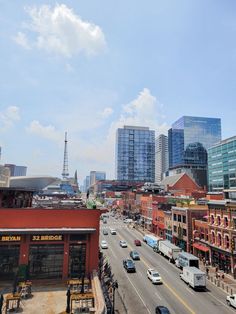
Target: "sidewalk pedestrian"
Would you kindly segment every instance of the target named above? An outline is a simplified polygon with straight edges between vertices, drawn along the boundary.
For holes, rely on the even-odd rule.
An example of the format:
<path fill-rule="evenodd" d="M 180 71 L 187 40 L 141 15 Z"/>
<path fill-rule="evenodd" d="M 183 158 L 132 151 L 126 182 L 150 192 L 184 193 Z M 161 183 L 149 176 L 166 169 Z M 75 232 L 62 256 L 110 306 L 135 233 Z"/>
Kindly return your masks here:
<path fill-rule="evenodd" d="M 225 277 L 223 272 L 221 279 L 222 278 L 223 281 Z"/>
<path fill-rule="evenodd" d="M 207 266 L 206 270 L 207 278 L 209 278 L 209 268 Z"/>

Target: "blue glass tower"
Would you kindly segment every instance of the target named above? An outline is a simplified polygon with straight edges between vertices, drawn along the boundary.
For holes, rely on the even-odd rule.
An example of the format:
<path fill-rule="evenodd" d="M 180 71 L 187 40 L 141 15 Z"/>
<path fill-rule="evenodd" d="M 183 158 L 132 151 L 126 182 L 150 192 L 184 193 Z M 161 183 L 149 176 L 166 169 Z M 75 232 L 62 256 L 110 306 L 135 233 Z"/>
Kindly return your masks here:
<path fill-rule="evenodd" d="M 155 178 L 155 131 L 151 130 L 147 127 L 124 126 L 124 128 L 118 128 L 116 136 L 116 174 L 117 180 L 143 181 L 146 182 L 154 182 Z"/>
<path fill-rule="evenodd" d="M 221 140 L 221 119 L 217 118 L 194 117 L 188 116 L 184 116 L 172 124 L 172 128 L 168 131 L 169 153 L 169 169 L 175 169 L 179 168 L 190 169 L 197 169 L 192 173 L 193 177 L 196 176 L 196 181 L 201 185 L 206 185 L 207 149 L 217 143 Z"/>

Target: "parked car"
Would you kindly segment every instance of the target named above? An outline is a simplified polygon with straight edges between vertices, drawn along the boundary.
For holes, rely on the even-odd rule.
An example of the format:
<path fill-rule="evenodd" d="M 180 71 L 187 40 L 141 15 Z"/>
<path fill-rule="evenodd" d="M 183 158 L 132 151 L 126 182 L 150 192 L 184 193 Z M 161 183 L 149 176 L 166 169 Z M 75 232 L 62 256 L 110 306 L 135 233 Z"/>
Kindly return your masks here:
<path fill-rule="evenodd" d="M 122 240 L 120 240 L 119 243 L 122 248 L 127 248 L 127 244 L 126 241 Z"/>
<path fill-rule="evenodd" d="M 232 294 L 234 295 L 228 295 L 226 298 L 227 304 L 230 306 L 232 306 L 236 308 L 236 294 Z"/>
<path fill-rule="evenodd" d="M 123 260 L 123 265 L 127 272 L 136 272 L 136 270 L 134 262 L 130 259 L 127 259 Z"/>
<path fill-rule="evenodd" d="M 162 283 L 162 279 L 159 273 L 155 270 L 150 268 L 150 269 L 147 270 L 147 275 L 148 279 L 150 279 L 153 284 L 155 284 Z"/>
<path fill-rule="evenodd" d="M 135 238 L 134 243 L 136 246 L 141 246 L 141 241 L 137 239 L 136 240 Z"/>
<path fill-rule="evenodd" d="M 163 306 L 157 306 L 155 310 L 155 313 L 158 314 L 170 314 L 170 312 L 167 307 Z"/>
<path fill-rule="evenodd" d="M 103 235 L 108 235 L 108 230 L 107 229 L 103 229 Z"/>
<path fill-rule="evenodd" d="M 130 253 L 130 257 L 134 260 L 140 260 L 140 257 L 138 252 L 136 251 L 131 251 Z"/>
<path fill-rule="evenodd" d="M 116 235 L 116 230 L 114 229 L 110 229 L 110 233 L 113 235 Z"/>
<path fill-rule="evenodd" d="M 104 249 L 108 249 L 108 245 L 106 241 L 104 240 L 102 240 L 101 243 L 101 248 Z"/>

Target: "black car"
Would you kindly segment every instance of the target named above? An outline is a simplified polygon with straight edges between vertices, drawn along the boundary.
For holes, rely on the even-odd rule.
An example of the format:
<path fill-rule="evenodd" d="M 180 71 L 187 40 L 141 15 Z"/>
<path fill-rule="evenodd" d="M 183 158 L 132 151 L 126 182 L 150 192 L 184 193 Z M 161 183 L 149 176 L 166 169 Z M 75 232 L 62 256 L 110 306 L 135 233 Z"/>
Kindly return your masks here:
<path fill-rule="evenodd" d="M 138 252 L 136 251 L 131 251 L 130 253 L 130 257 L 134 260 L 140 260 L 140 257 Z"/>
<path fill-rule="evenodd" d="M 123 260 L 123 265 L 127 272 L 136 272 L 136 268 L 134 262 L 130 259 L 127 259 Z"/>
<path fill-rule="evenodd" d="M 163 306 L 157 306 L 155 310 L 155 313 L 158 314 L 170 314 L 170 312 L 167 307 Z"/>

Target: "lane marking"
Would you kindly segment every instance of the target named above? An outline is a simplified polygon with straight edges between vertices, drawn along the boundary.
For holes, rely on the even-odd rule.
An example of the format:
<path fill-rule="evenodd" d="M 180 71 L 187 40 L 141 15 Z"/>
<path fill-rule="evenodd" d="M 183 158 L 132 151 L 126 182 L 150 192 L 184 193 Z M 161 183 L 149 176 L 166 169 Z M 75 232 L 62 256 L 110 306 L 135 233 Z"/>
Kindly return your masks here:
<path fill-rule="evenodd" d="M 155 295 L 161 300 L 162 300 L 158 293 L 156 291 Z"/>
<path fill-rule="evenodd" d="M 186 290 L 193 295 L 196 295 L 193 293 L 194 292 L 189 289 L 190 288 L 185 287 Z"/>
<path fill-rule="evenodd" d="M 114 252 L 113 249 L 109 248 L 109 249 L 115 258 L 117 258 L 117 256 Z"/>
<path fill-rule="evenodd" d="M 131 281 L 127 274 L 125 273 L 126 276 L 128 280 L 133 287 L 135 291 L 139 297 L 146 309 L 147 309 L 148 313 L 152 314 L 148 307 L 146 305 L 143 299 L 132 282 Z"/>
<path fill-rule="evenodd" d="M 195 314 L 196 314 L 186 302 L 178 295 L 176 291 L 172 288 L 163 280 L 163 283 L 170 291 L 178 300 L 190 313 Z M 142 257 L 141 262 L 143 262 L 146 266 L 147 268 L 151 268 L 151 267 L 146 261 L 144 257 Z M 132 251 L 132 247 L 127 243 L 129 242 L 125 240 L 127 244 L 127 245 Z M 122 238 L 119 235 L 120 239 Z"/>
<path fill-rule="evenodd" d="M 235 312 L 235 310 L 234 310 L 225 304 L 217 298 L 210 292 L 207 293 L 209 294 L 216 300 L 229 310 L 231 310 L 234 314 Z"/>

